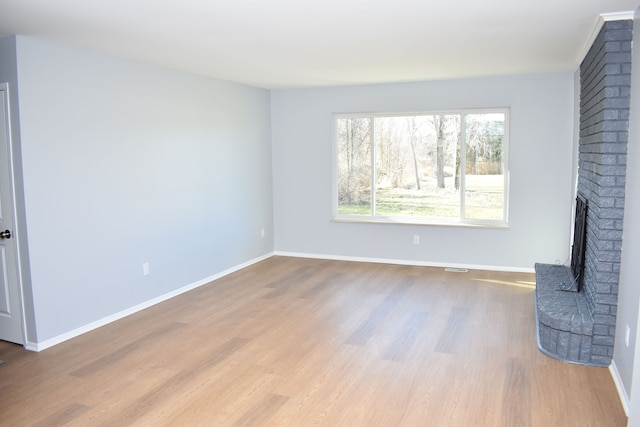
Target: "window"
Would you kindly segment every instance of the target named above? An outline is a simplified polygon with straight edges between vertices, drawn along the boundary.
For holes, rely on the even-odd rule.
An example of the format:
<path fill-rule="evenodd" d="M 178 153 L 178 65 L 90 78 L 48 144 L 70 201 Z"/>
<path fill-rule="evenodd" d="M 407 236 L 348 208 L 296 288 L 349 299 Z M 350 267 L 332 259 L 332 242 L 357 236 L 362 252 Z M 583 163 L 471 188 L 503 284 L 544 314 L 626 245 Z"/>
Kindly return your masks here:
<path fill-rule="evenodd" d="M 507 188 L 508 110 L 503 109 L 391 114 L 339 114 L 334 116 L 336 167 L 334 217 L 339 220 L 442 224 L 469 224 L 504 227 L 507 223 Z"/>

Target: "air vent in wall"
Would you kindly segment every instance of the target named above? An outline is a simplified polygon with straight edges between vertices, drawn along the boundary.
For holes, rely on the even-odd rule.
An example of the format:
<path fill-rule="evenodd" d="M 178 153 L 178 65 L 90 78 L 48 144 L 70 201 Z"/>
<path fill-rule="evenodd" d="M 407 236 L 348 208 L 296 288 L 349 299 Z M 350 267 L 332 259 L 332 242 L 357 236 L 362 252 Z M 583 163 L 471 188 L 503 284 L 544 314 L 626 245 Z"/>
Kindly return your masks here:
<path fill-rule="evenodd" d="M 464 273 L 468 272 L 468 269 L 464 268 L 445 268 L 445 271 L 448 272 Z"/>

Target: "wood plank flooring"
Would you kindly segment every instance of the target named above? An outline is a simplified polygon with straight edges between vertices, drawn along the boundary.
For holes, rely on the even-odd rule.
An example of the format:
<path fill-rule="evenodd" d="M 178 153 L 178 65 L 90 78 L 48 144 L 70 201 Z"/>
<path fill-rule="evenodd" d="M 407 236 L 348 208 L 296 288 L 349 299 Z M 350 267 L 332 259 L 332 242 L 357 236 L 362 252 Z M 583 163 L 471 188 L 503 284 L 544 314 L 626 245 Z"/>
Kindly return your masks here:
<path fill-rule="evenodd" d="M 273 257 L 200 288 L 39 353 L 26 352 L 22 347 L 0 341 L 0 420 L 0 425 L 22 426 L 408 426 L 625 426 L 626 418 L 608 369 L 567 364 L 545 356 L 537 350 L 533 306 L 534 275 L 470 270 L 466 273 L 447 272 L 439 268 Z"/>

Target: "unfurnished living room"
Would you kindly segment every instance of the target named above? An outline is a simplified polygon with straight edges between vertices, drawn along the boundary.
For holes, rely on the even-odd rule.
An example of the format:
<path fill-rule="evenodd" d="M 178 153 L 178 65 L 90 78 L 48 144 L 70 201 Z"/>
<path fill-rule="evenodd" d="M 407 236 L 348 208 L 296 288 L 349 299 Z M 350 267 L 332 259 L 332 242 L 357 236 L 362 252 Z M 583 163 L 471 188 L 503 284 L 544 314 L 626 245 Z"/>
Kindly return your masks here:
<path fill-rule="evenodd" d="M 273 0 L 93 1 L 0 0 L 0 426 L 640 426 L 640 119 L 640 49 L 634 44 L 638 0 L 486 1 Z"/>

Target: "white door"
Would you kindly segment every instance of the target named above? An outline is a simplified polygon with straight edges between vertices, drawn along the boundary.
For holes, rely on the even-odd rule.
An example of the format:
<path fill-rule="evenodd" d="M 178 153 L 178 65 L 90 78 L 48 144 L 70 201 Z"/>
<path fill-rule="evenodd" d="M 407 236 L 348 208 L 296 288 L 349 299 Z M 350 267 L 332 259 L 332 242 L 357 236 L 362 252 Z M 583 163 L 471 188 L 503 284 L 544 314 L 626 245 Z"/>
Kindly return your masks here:
<path fill-rule="evenodd" d="M 24 344 L 23 326 L 22 319 L 20 286 L 18 280 L 17 243 L 15 236 L 15 227 L 10 155 L 7 84 L 0 83 L 0 339 L 17 343 Z"/>

